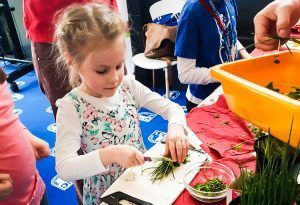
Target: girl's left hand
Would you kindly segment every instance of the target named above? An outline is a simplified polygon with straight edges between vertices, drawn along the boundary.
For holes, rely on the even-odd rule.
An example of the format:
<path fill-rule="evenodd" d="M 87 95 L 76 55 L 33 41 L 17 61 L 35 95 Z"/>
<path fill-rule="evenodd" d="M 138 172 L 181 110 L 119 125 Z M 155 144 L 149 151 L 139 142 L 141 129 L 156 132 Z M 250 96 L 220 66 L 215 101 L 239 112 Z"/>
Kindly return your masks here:
<path fill-rule="evenodd" d="M 184 161 L 188 152 L 189 144 L 189 142 L 184 129 L 181 125 L 177 124 L 171 124 L 170 126 L 169 124 L 168 132 L 166 138 L 166 146 L 164 156 L 168 157 L 171 153 L 171 158 L 173 161 L 182 162 Z"/>
<path fill-rule="evenodd" d="M 31 144 L 35 155 L 36 159 L 39 159 L 38 160 L 49 156 L 50 154 L 49 144 L 45 141 L 33 135 L 32 134 L 29 138 Z"/>

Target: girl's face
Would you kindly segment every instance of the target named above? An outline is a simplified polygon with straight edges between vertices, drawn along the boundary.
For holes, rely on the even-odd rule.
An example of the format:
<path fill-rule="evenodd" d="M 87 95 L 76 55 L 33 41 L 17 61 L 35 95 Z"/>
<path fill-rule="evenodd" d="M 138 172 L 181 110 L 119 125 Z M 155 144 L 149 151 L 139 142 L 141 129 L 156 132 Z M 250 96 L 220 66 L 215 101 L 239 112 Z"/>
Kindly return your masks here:
<path fill-rule="evenodd" d="M 79 67 L 79 72 L 82 82 L 79 88 L 86 93 L 92 96 L 97 97 L 110 97 L 114 95 L 118 87 L 122 81 L 124 73 L 124 59 L 125 45 L 123 35 L 119 35 L 114 41 L 99 45 L 99 49 L 97 49 L 89 55 L 87 57 L 80 68 Z"/>

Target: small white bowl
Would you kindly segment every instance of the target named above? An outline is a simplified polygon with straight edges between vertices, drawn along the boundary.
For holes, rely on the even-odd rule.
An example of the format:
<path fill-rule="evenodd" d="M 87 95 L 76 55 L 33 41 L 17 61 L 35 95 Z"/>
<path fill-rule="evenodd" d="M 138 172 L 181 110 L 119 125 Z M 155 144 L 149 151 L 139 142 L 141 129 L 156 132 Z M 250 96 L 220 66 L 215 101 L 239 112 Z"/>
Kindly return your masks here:
<path fill-rule="evenodd" d="M 199 201 L 207 203 L 213 203 L 221 200 L 226 197 L 227 188 L 229 184 L 235 180 L 235 177 L 233 171 L 224 165 L 216 162 L 197 162 L 190 165 L 185 171 L 183 182 L 185 187 L 192 196 Z M 226 188 L 224 190 L 217 192 L 210 192 L 200 191 L 194 188 L 194 185 L 198 183 L 201 184 L 205 184 L 209 180 L 216 179 L 216 178 L 220 179 L 224 183 L 226 184 Z"/>

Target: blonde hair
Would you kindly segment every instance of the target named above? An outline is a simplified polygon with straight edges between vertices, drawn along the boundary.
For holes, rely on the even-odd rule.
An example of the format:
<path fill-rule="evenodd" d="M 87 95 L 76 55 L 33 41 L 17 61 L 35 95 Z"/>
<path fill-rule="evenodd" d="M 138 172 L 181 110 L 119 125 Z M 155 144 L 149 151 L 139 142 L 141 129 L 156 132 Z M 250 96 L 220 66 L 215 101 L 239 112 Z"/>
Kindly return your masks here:
<path fill-rule="evenodd" d="M 57 60 L 58 64 L 62 63 L 63 66 L 57 66 L 62 67 L 69 73 L 69 82 L 72 87 L 76 87 L 80 85 L 81 81 L 78 70 L 84 61 L 85 58 L 100 45 L 112 41 L 125 32 L 125 25 L 119 16 L 111 9 L 101 4 L 95 3 L 90 3 L 84 5 L 78 4 L 74 4 L 63 10 L 57 20 L 55 33 L 54 36 L 56 43 L 56 47 L 58 48 L 60 55 Z M 65 73 L 60 71 L 57 73 Z M 69 66 L 72 66 L 71 70 Z"/>

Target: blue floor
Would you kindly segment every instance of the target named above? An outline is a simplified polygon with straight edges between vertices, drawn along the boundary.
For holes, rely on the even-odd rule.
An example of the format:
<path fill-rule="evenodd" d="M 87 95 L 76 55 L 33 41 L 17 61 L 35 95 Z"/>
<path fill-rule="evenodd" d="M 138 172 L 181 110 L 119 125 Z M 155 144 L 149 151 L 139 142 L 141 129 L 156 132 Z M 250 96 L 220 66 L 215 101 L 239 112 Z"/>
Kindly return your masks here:
<path fill-rule="evenodd" d="M 56 128 L 51 108 L 46 98 L 40 90 L 38 84 L 36 76 L 34 72 L 31 72 L 16 81 L 19 86 L 20 90 L 17 94 L 12 92 L 15 105 L 15 112 L 24 124 L 33 134 L 45 140 L 49 143 L 51 150 L 51 156 L 47 158 L 37 162 L 37 167 L 46 185 L 50 205 L 66 205 L 64 204 L 72 205 L 77 204 L 73 183 L 65 182 L 58 178 L 55 169 L 55 151 L 54 149 Z M 141 128 L 145 144 L 148 149 L 155 143 L 166 135 L 167 122 L 155 114 L 145 109 L 140 109 L 139 116 L 141 123 Z M 185 105 L 185 99 L 184 92 L 171 89 L 171 95 L 170 99 L 182 105 Z M 16 67 L 13 65 L 7 65 L 4 70 L 8 73 L 12 72 Z M 158 89 L 158 93 L 163 93 L 165 89 Z M 0 66 L 3 66 L 3 62 L 0 62 Z"/>

